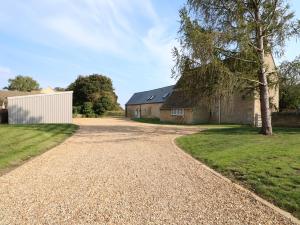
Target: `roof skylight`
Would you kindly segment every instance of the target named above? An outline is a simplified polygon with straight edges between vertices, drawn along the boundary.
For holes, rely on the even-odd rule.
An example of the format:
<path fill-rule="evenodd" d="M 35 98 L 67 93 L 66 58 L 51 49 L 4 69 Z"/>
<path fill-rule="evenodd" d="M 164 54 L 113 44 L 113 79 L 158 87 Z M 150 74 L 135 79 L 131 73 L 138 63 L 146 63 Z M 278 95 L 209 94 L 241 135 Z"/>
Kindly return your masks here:
<path fill-rule="evenodd" d="M 155 96 L 153 95 L 151 96 L 146 100 L 148 101 L 153 100 Z"/>
<path fill-rule="evenodd" d="M 163 96 L 163 98 L 164 98 L 168 97 L 170 93 L 168 92 L 169 93 L 165 93 Z"/>

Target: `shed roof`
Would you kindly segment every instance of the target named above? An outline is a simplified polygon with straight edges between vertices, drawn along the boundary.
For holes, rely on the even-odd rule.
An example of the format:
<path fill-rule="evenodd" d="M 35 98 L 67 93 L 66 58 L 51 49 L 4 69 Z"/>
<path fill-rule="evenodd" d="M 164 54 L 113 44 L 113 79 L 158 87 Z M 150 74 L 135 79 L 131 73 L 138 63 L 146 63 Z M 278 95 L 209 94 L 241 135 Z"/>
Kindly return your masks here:
<path fill-rule="evenodd" d="M 174 89 L 175 85 L 170 85 L 172 86 L 168 86 L 152 90 L 141 92 L 140 92 L 133 94 L 133 95 L 126 104 L 127 105 L 149 104 L 152 103 L 161 103 L 165 102 L 168 97 L 169 96 L 170 96 Z"/>
<path fill-rule="evenodd" d="M 33 95 L 40 94 L 40 91 L 25 92 L 15 91 L 4 90 L 0 90 L 0 105 L 2 105 L 6 100 L 6 98 L 11 97 L 20 96 Z"/>

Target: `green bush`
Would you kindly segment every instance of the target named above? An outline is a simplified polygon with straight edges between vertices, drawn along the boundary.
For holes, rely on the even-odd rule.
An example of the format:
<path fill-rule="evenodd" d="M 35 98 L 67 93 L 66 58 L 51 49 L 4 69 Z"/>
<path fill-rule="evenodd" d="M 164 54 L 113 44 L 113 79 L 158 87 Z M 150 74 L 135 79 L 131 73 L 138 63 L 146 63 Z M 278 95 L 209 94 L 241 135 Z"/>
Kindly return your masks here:
<path fill-rule="evenodd" d="M 82 108 L 81 113 L 87 117 L 94 117 L 95 115 L 95 113 L 93 109 L 93 105 L 92 102 L 84 102 Z"/>
<path fill-rule="evenodd" d="M 114 106 L 114 105 L 112 101 L 109 97 L 105 96 L 102 96 L 104 97 L 99 98 L 97 102 L 94 104 L 93 108 L 94 112 L 98 115 L 102 115 L 107 111 L 111 110 Z"/>
<path fill-rule="evenodd" d="M 76 115 L 80 114 L 82 109 L 81 108 L 83 107 L 79 106 L 73 106 L 73 114 Z"/>

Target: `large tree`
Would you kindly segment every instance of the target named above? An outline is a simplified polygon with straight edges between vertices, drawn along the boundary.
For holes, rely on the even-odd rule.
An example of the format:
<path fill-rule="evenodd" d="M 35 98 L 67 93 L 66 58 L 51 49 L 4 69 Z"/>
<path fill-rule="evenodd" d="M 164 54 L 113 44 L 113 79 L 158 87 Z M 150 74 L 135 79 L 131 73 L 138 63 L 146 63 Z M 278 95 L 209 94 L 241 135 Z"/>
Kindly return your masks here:
<path fill-rule="evenodd" d="M 9 90 L 14 90 L 28 92 L 33 90 L 37 90 L 40 88 L 38 82 L 32 78 L 28 76 L 23 76 L 19 75 L 12 79 L 9 79 L 8 82 L 9 84 L 7 88 Z"/>
<path fill-rule="evenodd" d="M 274 72 L 270 71 L 266 62 L 266 57 L 274 53 L 279 55 L 283 53 L 283 49 L 286 40 L 299 32 L 300 25 L 299 21 L 293 19 L 295 15 L 290 11 L 289 6 L 285 0 L 187 0 L 187 4 L 180 12 L 181 21 L 180 34 L 180 42 L 181 46 L 180 50 L 174 48 L 174 54 L 177 60 L 174 69 L 175 74 L 183 76 L 196 75 L 197 79 L 193 84 L 197 83 L 198 93 L 204 97 L 213 98 L 229 95 L 235 90 L 242 87 L 250 87 L 258 90 L 260 98 L 262 125 L 261 133 L 267 135 L 272 135 L 272 130 L 269 92 L 270 81 L 274 82 Z"/>
<path fill-rule="evenodd" d="M 112 81 L 109 77 L 102 75 L 96 74 L 86 76 L 80 76 L 71 84 L 69 86 L 66 90 L 73 90 L 73 102 L 75 107 L 88 108 L 89 111 L 93 110 L 95 114 L 102 115 L 105 111 L 114 110 L 119 110 L 120 107 L 117 101 L 118 98 L 114 91 Z M 91 106 L 92 107 L 83 107 L 86 106 Z"/>
<path fill-rule="evenodd" d="M 286 110 L 295 110 L 300 108 L 300 56 L 299 56 L 290 62 L 286 61 L 282 62 L 280 66 L 279 65 L 280 83 L 280 108 Z"/>

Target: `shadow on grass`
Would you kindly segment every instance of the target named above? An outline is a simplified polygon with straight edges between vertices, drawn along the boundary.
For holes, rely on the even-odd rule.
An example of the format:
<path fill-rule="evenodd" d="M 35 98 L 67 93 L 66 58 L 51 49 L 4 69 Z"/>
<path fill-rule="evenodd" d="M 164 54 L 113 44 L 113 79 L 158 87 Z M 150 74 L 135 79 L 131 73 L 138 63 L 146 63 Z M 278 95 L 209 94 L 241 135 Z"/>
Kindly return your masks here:
<path fill-rule="evenodd" d="M 243 127 L 238 127 L 234 128 L 230 127 L 226 127 L 222 129 L 217 128 L 213 128 L 202 131 L 200 132 L 203 134 L 211 134 L 230 135 L 244 135 L 255 134 L 259 134 L 260 130 L 260 128 L 256 128 L 248 126 L 241 126 Z M 275 127 L 273 130 L 274 135 L 283 134 L 300 134 L 300 128 L 288 128 Z"/>
<path fill-rule="evenodd" d="M 10 171 L 20 165 L 29 160 L 33 157 L 37 155 L 41 154 L 57 145 L 62 142 L 67 138 L 71 136 L 78 129 L 78 125 L 68 124 L 36 124 L 32 125 L 8 125 L 0 126 L 1 135 L 5 138 L 0 144 L 0 176 Z"/>
<path fill-rule="evenodd" d="M 55 133 L 71 134 L 75 132 L 78 128 L 79 127 L 78 125 L 70 124 L 27 124 L 25 125 L 3 125 L 3 127 L 12 128 L 19 128 L 26 132 L 27 131 L 33 131 L 33 130 L 50 133 Z"/>

